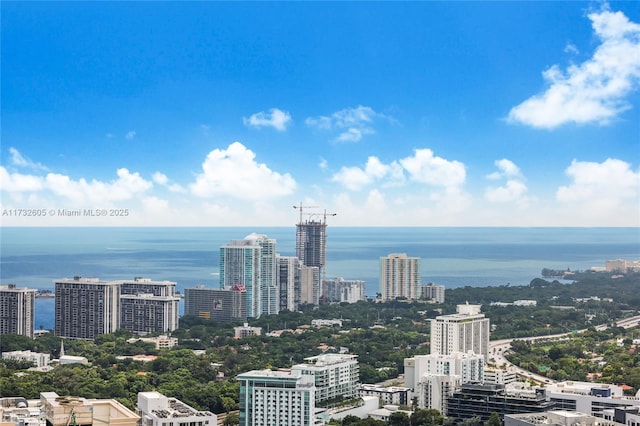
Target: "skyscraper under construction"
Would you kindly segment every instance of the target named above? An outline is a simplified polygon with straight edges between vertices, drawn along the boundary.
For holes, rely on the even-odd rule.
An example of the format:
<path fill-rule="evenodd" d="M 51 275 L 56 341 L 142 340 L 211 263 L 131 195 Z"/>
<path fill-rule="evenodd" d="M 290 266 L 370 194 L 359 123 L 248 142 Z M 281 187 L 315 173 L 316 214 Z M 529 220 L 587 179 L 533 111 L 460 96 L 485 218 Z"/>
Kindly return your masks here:
<path fill-rule="evenodd" d="M 323 284 L 326 277 L 326 240 L 327 216 L 335 216 L 335 213 L 318 213 L 303 213 L 303 205 L 293 207 L 300 210 L 300 220 L 296 227 L 296 255 L 304 267 L 318 267 L 321 285 L 317 286 L 318 289 L 323 288 Z M 320 297 L 324 298 L 324 290 L 322 290 Z M 308 220 L 303 219 L 305 214 L 309 216 Z"/>

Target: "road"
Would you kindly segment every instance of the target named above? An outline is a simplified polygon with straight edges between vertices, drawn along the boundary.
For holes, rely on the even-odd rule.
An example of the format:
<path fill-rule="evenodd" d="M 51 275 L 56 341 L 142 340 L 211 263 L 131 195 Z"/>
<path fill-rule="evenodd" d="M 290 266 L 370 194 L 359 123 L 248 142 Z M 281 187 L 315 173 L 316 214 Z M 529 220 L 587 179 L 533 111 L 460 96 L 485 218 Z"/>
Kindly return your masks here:
<path fill-rule="evenodd" d="M 514 340 L 520 340 L 530 342 L 541 340 L 556 340 L 567 339 L 576 333 L 581 333 L 587 331 L 584 329 L 576 332 L 564 333 L 560 334 L 536 336 L 514 339 L 507 339 L 490 341 L 489 346 L 489 361 L 497 366 L 501 366 L 513 371 L 519 376 L 535 381 L 542 384 L 549 383 L 555 383 L 555 381 L 541 375 L 530 372 L 511 363 L 505 358 L 505 354 L 511 350 L 511 342 Z M 640 315 L 620 320 L 615 323 L 617 327 L 629 328 L 640 325 Z M 601 331 L 607 329 L 610 325 L 598 325 L 595 330 Z"/>

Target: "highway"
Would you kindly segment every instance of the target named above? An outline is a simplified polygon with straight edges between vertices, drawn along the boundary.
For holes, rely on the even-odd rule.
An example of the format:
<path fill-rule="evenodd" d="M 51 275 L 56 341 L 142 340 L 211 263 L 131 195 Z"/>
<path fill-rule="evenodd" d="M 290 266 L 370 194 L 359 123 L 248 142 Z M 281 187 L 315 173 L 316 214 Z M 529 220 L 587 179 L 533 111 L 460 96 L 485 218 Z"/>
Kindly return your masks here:
<path fill-rule="evenodd" d="M 511 350 L 511 342 L 514 340 L 520 340 L 530 342 L 538 340 L 560 340 L 569 338 L 576 333 L 581 333 L 587 331 L 584 329 L 573 332 L 551 335 L 544 335 L 513 339 L 507 339 L 490 341 L 489 346 L 489 363 L 494 364 L 499 367 L 504 367 L 511 371 L 514 371 L 517 375 L 537 382 L 541 384 L 550 383 L 555 383 L 555 381 L 541 375 L 530 372 L 511 363 L 505 358 L 505 354 Z M 616 321 L 615 325 L 619 327 L 628 328 L 640 325 L 640 315 Z M 605 324 L 595 327 L 599 332 L 606 329 L 610 326 Z"/>

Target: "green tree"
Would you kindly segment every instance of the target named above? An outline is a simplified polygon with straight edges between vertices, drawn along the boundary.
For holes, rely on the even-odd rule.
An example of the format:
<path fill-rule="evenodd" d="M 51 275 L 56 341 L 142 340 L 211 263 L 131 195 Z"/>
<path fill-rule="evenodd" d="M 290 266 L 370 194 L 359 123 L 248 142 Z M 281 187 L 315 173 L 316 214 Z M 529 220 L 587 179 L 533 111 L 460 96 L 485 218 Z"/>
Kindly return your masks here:
<path fill-rule="evenodd" d="M 225 418 L 223 422 L 223 426 L 235 426 L 240 424 L 239 417 L 240 416 L 236 413 L 229 413 Z"/>
<path fill-rule="evenodd" d="M 502 426 L 502 422 L 498 413 L 497 412 L 493 412 L 486 423 L 486 426 Z"/>
<path fill-rule="evenodd" d="M 388 425 L 393 426 L 410 426 L 411 424 L 409 418 L 406 413 L 402 412 L 393 412 L 389 417 Z"/>
<path fill-rule="evenodd" d="M 412 413 L 410 418 L 411 426 L 436 426 L 443 425 L 444 421 L 444 417 L 439 410 L 435 409 L 418 409 Z"/>

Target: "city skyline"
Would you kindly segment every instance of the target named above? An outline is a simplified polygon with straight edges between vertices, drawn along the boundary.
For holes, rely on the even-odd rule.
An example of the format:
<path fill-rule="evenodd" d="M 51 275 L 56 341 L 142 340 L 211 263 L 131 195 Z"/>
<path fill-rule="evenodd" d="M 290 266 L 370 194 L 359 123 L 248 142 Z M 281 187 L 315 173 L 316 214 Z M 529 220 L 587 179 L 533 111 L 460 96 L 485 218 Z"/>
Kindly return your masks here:
<path fill-rule="evenodd" d="M 335 213 L 328 226 L 640 226 L 640 90 L 640 12 L 634 2 L 302 2 L 161 2 L 8 2 L 2 2 L 2 55 L 0 200 L 3 226 L 292 226 L 297 220 L 293 205 L 317 206 Z"/>

